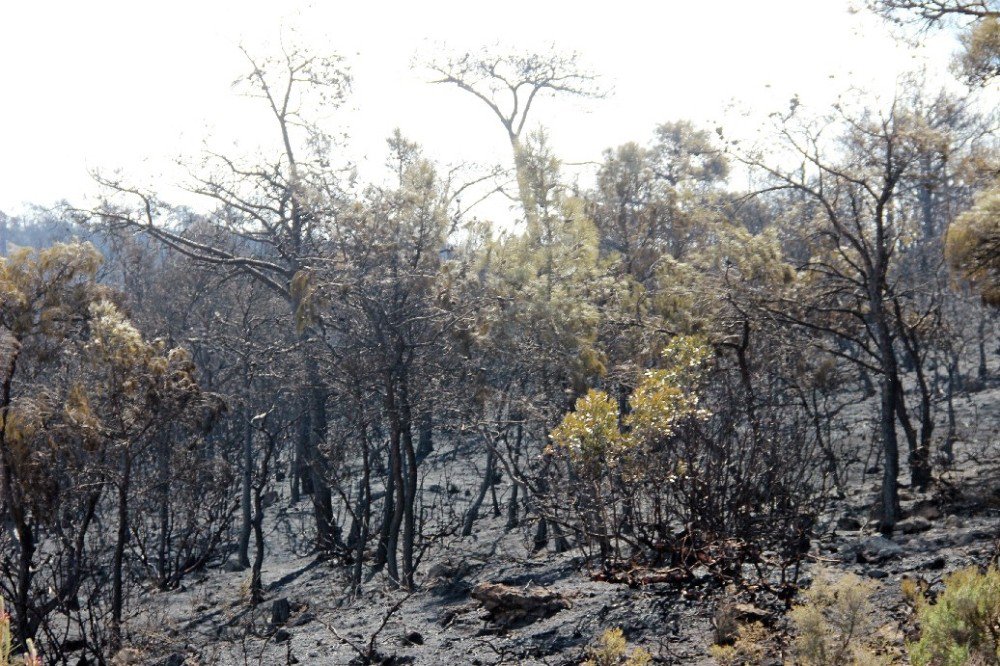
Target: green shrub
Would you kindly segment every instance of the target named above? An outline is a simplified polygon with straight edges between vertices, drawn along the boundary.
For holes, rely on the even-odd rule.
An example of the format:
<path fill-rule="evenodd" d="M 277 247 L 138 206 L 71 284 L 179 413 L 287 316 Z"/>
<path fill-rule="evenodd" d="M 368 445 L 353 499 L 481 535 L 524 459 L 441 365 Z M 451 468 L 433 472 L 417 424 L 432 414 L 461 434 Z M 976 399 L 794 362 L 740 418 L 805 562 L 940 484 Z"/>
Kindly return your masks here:
<path fill-rule="evenodd" d="M 864 580 L 853 574 L 847 574 L 835 579 L 822 571 L 804 595 L 804 601 L 793 608 L 790 615 L 797 632 L 795 641 L 796 663 L 805 666 L 865 666 L 888 663 L 889 659 L 877 655 L 871 638 L 875 630 L 873 610 L 870 599 L 877 587 L 872 581 Z"/>
<path fill-rule="evenodd" d="M 629 652 L 626 640 L 620 628 L 613 628 L 605 631 L 597 642 L 587 649 L 588 659 L 583 662 L 583 666 L 649 666 L 652 662 L 652 658 L 648 651 L 638 647 Z"/>
<path fill-rule="evenodd" d="M 718 642 L 709 648 L 709 653 L 720 666 L 737 666 L 761 663 L 767 652 L 767 645 L 770 635 L 761 623 L 756 622 L 748 624 L 736 624 L 735 635 L 723 637 L 728 645 Z"/>
<path fill-rule="evenodd" d="M 1000 571 L 992 567 L 984 573 L 974 566 L 957 572 L 945 578 L 945 589 L 934 604 L 918 599 L 917 610 L 921 639 L 908 646 L 913 666 L 957 666 L 985 664 L 1000 665 Z"/>

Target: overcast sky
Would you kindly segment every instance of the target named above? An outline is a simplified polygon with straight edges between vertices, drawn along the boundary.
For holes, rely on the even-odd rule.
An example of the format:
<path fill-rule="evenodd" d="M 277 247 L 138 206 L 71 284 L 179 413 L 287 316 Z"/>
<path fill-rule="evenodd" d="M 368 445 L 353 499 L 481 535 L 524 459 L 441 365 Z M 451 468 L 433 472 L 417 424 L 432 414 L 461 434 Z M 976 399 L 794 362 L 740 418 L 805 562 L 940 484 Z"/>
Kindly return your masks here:
<path fill-rule="evenodd" d="M 245 0 L 175 0 L 171 2 L 2 0 L 0 4 L 0 209 L 15 214 L 28 202 L 47 204 L 64 197 L 77 201 L 93 189 L 87 169 L 120 170 L 127 176 L 165 191 L 182 177 L 174 160 L 197 155 L 204 142 L 224 149 L 235 141 L 250 142 L 260 129 L 230 83 L 247 69 L 238 45 L 262 54 L 292 27 L 309 49 L 343 54 L 353 71 L 354 89 L 347 109 L 333 117 L 352 137 L 344 155 L 358 163 L 363 175 L 384 162 L 384 139 L 396 125 L 441 162 L 506 160 L 504 136 L 486 109 L 458 91 L 428 84 L 429 74 L 410 65 L 442 49 L 467 50 L 495 43 L 529 49 L 555 48 L 579 52 L 584 65 L 601 74 L 614 93 L 606 99 L 572 104 L 544 103 L 535 119 L 549 127 L 556 151 L 567 162 L 598 160 L 603 149 L 630 140 L 647 141 L 656 123 L 683 118 L 739 130 L 764 112 L 783 107 L 794 93 L 817 109 L 851 85 L 889 92 L 899 74 L 924 64 L 940 72 L 953 45 L 949 35 L 938 35 L 921 51 L 894 42 L 885 26 L 865 12 L 851 12 L 848 0 L 761 0 L 568 2 L 547 0 L 481 2 L 430 0 L 419 2 L 260 2 Z"/>

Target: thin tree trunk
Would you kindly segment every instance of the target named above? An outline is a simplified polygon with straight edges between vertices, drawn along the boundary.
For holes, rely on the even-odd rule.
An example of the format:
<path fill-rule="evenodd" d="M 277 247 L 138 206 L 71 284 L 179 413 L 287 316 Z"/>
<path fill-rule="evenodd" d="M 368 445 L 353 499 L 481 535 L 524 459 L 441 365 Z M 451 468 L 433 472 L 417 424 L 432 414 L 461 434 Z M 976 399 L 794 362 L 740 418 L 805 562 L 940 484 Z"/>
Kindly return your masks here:
<path fill-rule="evenodd" d="M 416 498 L 419 480 L 416 453 L 413 440 L 412 417 L 408 385 L 405 375 L 400 380 L 400 410 L 402 433 L 402 442 L 406 459 L 404 520 L 403 527 L 403 585 L 408 590 L 412 590 L 414 585 L 415 566 L 414 553 L 416 534 Z M 402 373 L 408 372 L 404 367 Z"/>
<path fill-rule="evenodd" d="M 122 453 L 122 476 L 118 488 L 118 525 L 112 565 L 112 612 L 109 644 L 112 655 L 120 649 L 122 637 L 123 593 L 123 574 L 124 556 L 129 533 L 128 527 L 129 515 L 128 503 L 130 488 L 132 459 L 130 451 L 126 445 Z"/>
<path fill-rule="evenodd" d="M 983 312 L 979 314 L 978 335 L 978 378 L 981 380 L 986 379 L 988 375 L 988 370 L 986 348 L 986 344 L 988 337 L 986 332 L 989 314 Z"/>
<path fill-rule="evenodd" d="M 264 490 L 267 486 L 269 477 L 270 464 L 276 445 L 273 437 L 265 430 L 266 440 L 266 447 L 263 452 L 257 483 L 252 485 L 253 497 L 253 515 L 251 523 L 254 539 L 255 553 L 251 569 L 250 592 L 250 606 L 255 606 L 263 601 L 262 566 L 265 554 L 265 542 L 263 533 L 264 507 L 262 498 Z M 252 428 L 253 421 L 248 419 L 248 427 Z"/>
<path fill-rule="evenodd" d="M 309 470 L 308 459 L 308 452 L 312 429 L 311 422 L 311 409 L 307 408 L 300 417 L 298 437 L 296 443 L 292 493 L 291 501 L 296 504 L 302 495 L 311 495 L 313 491 L 312 484 L 312 477 Z M 309 396 L 303 394 L 302 399 L 303 404 L 308 405 L 310 401 Z"/>
<path fill-rule="evenodd" d="M 158 509 L 159 529 L 158 539 L 157 570 L 160 585 L 166 587 L 168 574 L 168 561 L 170 557 L 170 490 L 171 486 L 170 481 L 171 470 L 170 441 L 165 437 L 161 437 L 157 462 L 159 481 L 159 505 Z"/>
<path fill-rule="evenodd" d="M 33 531 L 30 526 L 22 520 L 15 520 L 15 526 L 19 549 L 15 606 L 17 634 L 18 641 L 23 645 L 25 641 L 34 637 L 35 631 L 35 623 L 31 621 L 30 612 L 30 593 L 33 576 L 33 557 L 35 550 Z"/>
<path fill-rule="evenodd" d="M 925 490 L 931 482 L 930 446 L 934 427 L 931 394 L 932 390 L 928 383 L 921 354 L 920 343 L 917 332 L 907 328 L 899 301 L 895 298 L 893 302 L 897 326 L 906 352 L 906 358 L 910 359 L 912 368 L 915 372 L 917 387 L 920 399 L 920 433 L 916 432 L 909 417 L 902 382 L 897 374 L 894 379 L 898 388 L 897 397 L 898 417 L 905 430 L 909 446 L 909 465 L 912 485 L 921 490 Z"/>
<path fill-rule="evenodd" d="M 357 594 L 360 590 L 363 568 L 365 547 L 369 536 L 371 511 L 371 472 L 370 449 L 366 428 L 362 425 L 362 436 L 363 475 L 360 486 L 361 496 L 355 512 L 355 518 L 360 524 L 355 547 L 355 559 L 352 574 L 352 591 Z"/>
<path fill-rule="evenodd" d="M 479 510 L 491 485 L 494 476 L 495 464 L 495 454 L 493 448 L 489 447 L 487 455 L 486 466 L 482 480 L 476 497 L 465 514 L 461 535 L 464 537 L 472 534 L 474 524 L 478 517 Z"/>
<path fill-rule="evenodd" d="M 954 445 L 957 435 L 957 422 L 954 401 L 958 372 L 957 354 L 955 358 L 949 357 L 947 364 L 947 378 L 946 395 L 948 426 L 947 432 L 941 450 L 942 455 L 946 465 L 951 465 L 954 461 Z"/>
<path fill-rule="evenodd" d="M 394 489 L 393 508 L 387 531 L 386 544 L 386 556 L 387 572 L 392 585 L 400 585 L 398 565 L 398 547 L 400 528 L 402 524 L 405 504 L 405 491 L 401 445 L 401 427 L 396 400 L 394 381 L 390 379 L 386 399 L 386 407 L 390 423 L 390 472 Z"/>
<path fill-rule="evenodd" d="M 254 539 L 255 552 L 251 569 L 250 586 L 250 605 L 255 606 L 263 601 L 262 568 L 265 551 L 265 544 L 262 526 L 264 514 L 262 498 L 263 482 L 260 487 L 256 488 L 253 494 L 253 502 L 254 514 L 251 522 Z"/>
<path fill-rule="evenodd" d="M 392 459 L 392 445 L 390 440 L 389 451 L 389 463 L 385 476 L 385 486 L 382 510 L 382 522 L 373 567 L 374 572 L 380 571 L 388 563 L 389 555 L 389 535 L 395 510 L 396 475 Z"/>
<path fill-rule="evenodd" d="M 514 529 L 519 523 L 519 508 L 518 504 L 519 496 L 519 484 L 510 478 L 512 485 L 511 496 L 507 508 L 507 518 L 506 529 Z M 519 423 L 516 430 L 515 444 L 513 454 L 512 467 L 516 469 L 519 462 L 523 438 L 523 425 Z"/>
<path fill-rule="evenodd" d="M 896 365 L 892 339 L 880 299 L 873 299 L 872 316 L 879 346 L 880 360 L 883 372 L 881 378 L 880 427 L 884 458 L 882 497 L 882 512 L 879 528 L 884 534 L 891 534 L 900 515 L 898 491 L 899 457 L 896 423 L 899 400 L 898 372 Z"/>
<path fill-rule="evenodd" d="M 253 452 L 253 428 L 249 408 L 244 415 L 246 420 L 243 441 L 243 465 L 241 502 L 242 520 L 237 556 L 239 568 L 245 569 L 250 566 L 249 555 L 249 546 L 252 529 L 252 515 L 253 511 L 252 500 Z"/>
<path fill-rule="evenodd" d="M 433 452 L 434 448 L 433 443 L 433 419 L 430 412 L 425 412 L 420 419 L 419 436 L 416 454 L 418 464 Z"/>
<path fill-rule="evenodd" d="M 307 451 L 308 457 L 307 461 L 312 483 L 312 498 L 316 527 L 316 546 L 320 554 L 331 554 L 340 544 L 340 539 L 333 515 L 331 491 L 326 479 L 326 471 L 323 456 L 319 450 L 320 443 L 324 441 L 327 429 L 326 394 L 313 371 L 313 386 L 310 392 L 310 434 Z"/>
<path fill-rule="evenodd" d="M 926 431 L 927 425 L 926 417 L 922 416 L 921 433 L 918 433 L 913 425 L 905 404 L 905 397 L 901 382 L 898 377 L 891 382 L 895 385 L 896 415 L 904 430 L 909 452 L 908 459 L 912 485 L 922 490 L 930 484 L 931 476 L 929 454 L 929 445 L 923 445 L 923 435 Z M 931 432 L 934 427 L 931 423 Z"/>

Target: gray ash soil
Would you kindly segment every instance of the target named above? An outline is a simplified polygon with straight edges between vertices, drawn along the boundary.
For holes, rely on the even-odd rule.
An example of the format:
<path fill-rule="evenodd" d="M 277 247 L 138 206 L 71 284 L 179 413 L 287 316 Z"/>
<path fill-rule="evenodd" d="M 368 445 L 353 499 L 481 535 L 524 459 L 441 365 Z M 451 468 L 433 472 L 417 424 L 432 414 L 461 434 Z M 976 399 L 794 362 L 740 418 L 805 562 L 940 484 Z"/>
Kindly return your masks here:
<path fill-rule="evenodd" d="M 319 562 L 310 554 L 289 555 L 301 546 L 309 519 L 306 500 L 291 508 L 281 496 L 268 515 L 268 550 L 263 571 L 267 600 L 253 610 L 244 601 L 248 573 L 215 568 L 187 580 L 179 591 L 140 594 L 131 605 L 136 611 L 129 624 L 132 648 L 121 653 L 115 663 L 190 664 L 352 664 L 367 649 L 376 630 L 375 650 L 387 664 L 580 664 L 589 645 L 608 627 L 622 627 L 630 645 L 646 647 L 660 664 L 712 664 L 708 655 L 714 614 L 719 602 L 734 598 L 705 572 L 680 588 L 663 582 L 637 587 L 592 580 L 592 571 L 579 551 L 529 553 L 529 526 L 507 530 L 505 517 L 495 517 L 488 499 L 471 537 L 446 536 L 423 553 L 417 590 L 411 594 L 389 589 L 378 575 L 355 597 L 346 596 L 348 571 L 335 563 Z M 956 461 L 925 494 L 902 490 L 906 519 L 891 540 L 878 535 L 869 514 L 878 490 L 877 473 L 851 480 L 845 497 L 834 504 L 817 527 L 811 556 L 802 571 L 806 583 L 819 567 L 855 573 L 879 582 L 875 598 L 882 634 L 899 648 L 913 627 L 912 614 L 899 591 L 902 577 L 919 577 L 936 587 L 947 573 L 969 565 L 986 563 L 995 554 L 1000 524 L 1000 388 L 991 387 L 962 398 L 957 405 L 962 440 L 956 446 Z M 484 607 L 469 594 L 480 583 L 498 583 L 556 593 L 566 598 L 568 608 L 503 629 L 487 619 Z M 448 520 L 459 520 L 480 480 L 475 466 L 448 450 L 433 455 L 425 462 L 425 486 L 450 495 L 457 505 Z M 789 628 L 778 601 L 744 590 L 734 600 L 759 607 L 765 619 L 781 633 Z M 271 625 L 273 602 L 287 600 L 291 616 L 279 626 Z M 782 647 L 777 643 L 770 663 L 783 663 Z"/>

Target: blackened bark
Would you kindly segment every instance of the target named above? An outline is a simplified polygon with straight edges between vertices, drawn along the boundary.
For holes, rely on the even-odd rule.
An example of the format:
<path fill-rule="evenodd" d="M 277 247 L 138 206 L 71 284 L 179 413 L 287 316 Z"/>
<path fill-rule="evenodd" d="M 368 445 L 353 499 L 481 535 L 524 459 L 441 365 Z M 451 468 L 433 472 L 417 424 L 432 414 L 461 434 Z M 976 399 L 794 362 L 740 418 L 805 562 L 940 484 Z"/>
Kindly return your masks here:
<path fill-rule="evenodd" d="M 358 505 L 355 511 L 355 521 L 360 523 L 354 547 L 355 551 L 352 575 L 352 591 L 357 594 L 360 590 L 363 568 L 365 547 L 369 536 L 371 512 L 371 468 L 370 443 L 368 439 L 366 427 L 362 426 L 361 438 L 362 444 L 363 477 L 361 481 Z"/>
<path fill-rule="evenodd" d="M 320 450 L 320 445 L 325 439 L 328 425 L 326 409 L 326 394 L 313 364 L 309 374 L 312 386 L 309 392 L 310 420 L 310 435 L 308 440 L 307 461 L 312 488 L 312 499 L 316 528 L 316 548 L 322 556 L 333 553 L 340 544 L 340 537 L 333 515 L 331 490 L 327 482 L 325 459 Z"/>
<path fill-rule="evenodd" d="M 389 417 L 390 427 L 390 445 L 389 449 L 390 467 L 390 472 L 394 489 L 393 509 L 386 533 L 386 557 L 387 573 L 392 584 L 397 585 L 401 583 L 399 575 L 398 560 L 398 547 L 400 528 L 403 522 L 406 500 L 401 445 L 402 432 L 394 382 L 391 378 L 388 383 L 389 389 L 386 394 L 386 410 Z"/>
<path fill-rule="evenodd" d="M 246 421 L 242 447 L 243 459 L 241 506 L 242 519 L 240 536 L 238 546 L 237 558 L 239 567 L 244 569 L 250 566 L 249 555 L 249 546 L 252 529 L 252 516 L 253 512 L 252 499 L 253 453 L 253 435 L 252 416 L 247 409 L 244 415 Z"/>
<path fill-rule="evenodd" d="M 467 511 L 463 521 L 462 536 L 468 536 L 472 534 L 474 524 L 478 517 L 480 508 L 492 483 L 495 473 L 495 454 L 493 448 L 489 447 L 487 454 L 486 467 L 483 476 L 477 495 Z"/>
<path fill-rule="evenodd" d="M 418 446 L 416 453 L 417 462 L 420 463 L 430 455 L 434 451 L 433 440 L 433 419 L 430 412 L 425 412 L 420 419 Z"/>
<path fill-rule="evenodd" d="M 416 535 L 416 498 L 419 482 L 417 461 L 413 438 L 412 417 L 408 384 L 404 373 L 400 383 L 400 410 L 403 451 L 406 457 L 405 476 L 404 511 L 402 557 L 404 587 L 409 590 L 413 590 L 415 570 L 414 552 Z M 402 372 L 406 372 L 405 367 Z"/>
<path fill-rule="evenodd" d="M 121 471 L 122 475 L 118 485 L 118 524 L 112 566 L 112 612 L 109 643 L 111 654 L 120 650 L 122 637 L 123 594 L 123 574 L 124 556 L 129 534 L 128 524 L 129 518 L 129 507 L 128 503 L 130 490 L 132 458 L 130 449 L 126 446 L 122 452 Z"/>
<path fill-rule="evenodd" d="M 506 529 L 514 529 L 519 523 L 519 484 L 515 482 L 511 479 L 512 485 L 511 496 L 507 508 L 507 518 Z M 519 422 L 516 429 L 515 443 L 512 458 L 512 468 L 517 469 L 519 462 L 523 441 L 523 425 Z M 515 417 L 520 421 L 520 416 Z"/>

